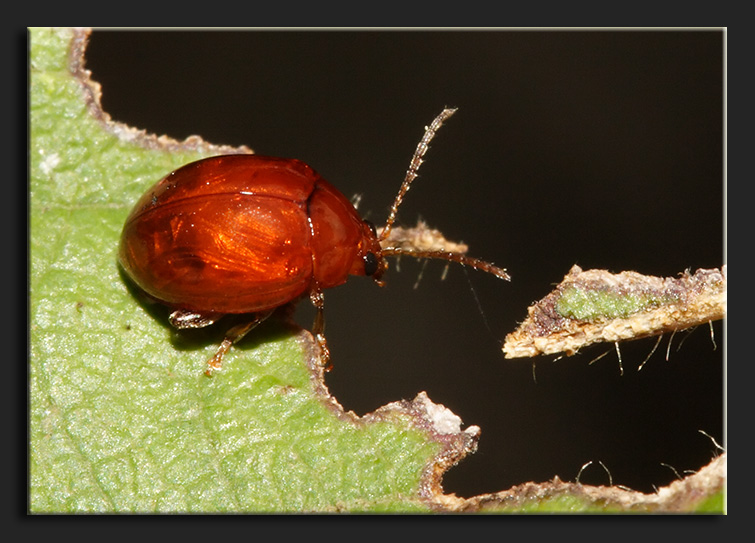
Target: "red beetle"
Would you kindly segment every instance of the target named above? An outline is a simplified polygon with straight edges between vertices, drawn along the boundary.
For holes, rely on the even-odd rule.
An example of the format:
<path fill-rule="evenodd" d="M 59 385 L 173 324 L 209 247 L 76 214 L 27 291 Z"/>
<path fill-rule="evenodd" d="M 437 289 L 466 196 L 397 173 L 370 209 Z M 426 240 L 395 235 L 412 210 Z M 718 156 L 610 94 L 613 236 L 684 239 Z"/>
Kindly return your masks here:
<path fill-rule="evenodd" d="M 252 155 L 223 155 L 192 162 L 170 173 L 142 196 L 126 220 L 121 239 L 118 261 L 129 277 L 151 297 L 173 309 L 169 322 L 176 328 L 196 328 L 208 326 L 227 314 L 253 314 L 249 321 L 232 328 L 209 363 L 208 374 L 220 368 L 224 353 L 236 342 L 279 307 L 308 294 L 318 313 L 312 330 L 320 346 L 323 364 L 330 359 L 324 335 L 323 290 L 344 283 L 350 275 L 368 275 L 378 282 L 387 268 L 384 256 L 405 254 L 421 258 L 438 258 L 454 261 L 509 279 L 504 269 L 457 252 L 412 250 L 402 247 L 384 247 L 400 204 L 421 163 L 421 159 L 437 129 L 456 110 L 446 109 L 427 127 L 385 225 L 379 235 L 372 224 L 362 219 L 347 198 L 306 164 L 298 160 Z"/>

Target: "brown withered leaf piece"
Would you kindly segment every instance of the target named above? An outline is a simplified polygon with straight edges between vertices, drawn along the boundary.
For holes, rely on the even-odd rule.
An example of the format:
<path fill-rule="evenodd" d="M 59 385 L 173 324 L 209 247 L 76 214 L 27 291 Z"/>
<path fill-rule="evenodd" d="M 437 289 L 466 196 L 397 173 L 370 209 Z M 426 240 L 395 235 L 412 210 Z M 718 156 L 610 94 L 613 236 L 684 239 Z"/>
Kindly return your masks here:
<path fill-rule="evenodd" d="M 727 453 L 714 457 L 708 465 L 682 479 L 675 481 L 651 494 L 647 494 L 615 486 L 593 486 L 563 481 L 558 478 L 542 483 L 526 483 L 501 492 L 476 496 L 454 504 L 457 512 L 518 512 L 526 511 L 534 513 L 561 512 L 580 513 L 610 512 L 615 513 L 687 513 L 693 511 L 720 513 L 714 506 L 710 509 L 700 508 L 711 497 L 726 492 Z"/>
<path fill-rule="evenodd" d="M 404 228 L 396 226 L 393 227 L 388 237 L 380 243 L 384 247 L 398 247 L 403 249 L 419 251 L 443 251 L 454 252 L 464 254 L 469 250 L 467 244 L 454 242 L 446 239 L 440 231 L 429 227 L 424 221 L 420 220 L 415 227 Z"/>
<path fill-rule="evenodd" d="M 726 316 L 726 265 L 719 269 L 699 269 L 693 274 L 686 270 L 677 277 L 664 278 L 644 275 L 630 271 L 613 274 L 605 270 L 583 270 L 575 265 L 552 292 L 528 308 L 528 316 L 515 331 L 507 335 L 503 348 L 506 358 L 530 357 L 545 354 L 565 353 L 571 356 L 584 346 L 599 342 L 616 342 L 668 333 L 721 319 Z"/>

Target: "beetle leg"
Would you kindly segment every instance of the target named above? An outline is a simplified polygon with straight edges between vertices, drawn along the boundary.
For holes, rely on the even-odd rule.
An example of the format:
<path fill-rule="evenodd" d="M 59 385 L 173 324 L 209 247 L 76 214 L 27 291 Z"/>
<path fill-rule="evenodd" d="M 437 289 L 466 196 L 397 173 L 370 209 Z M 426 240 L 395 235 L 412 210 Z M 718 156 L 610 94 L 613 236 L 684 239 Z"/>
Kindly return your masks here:
<path fill-rule="evenodd" d="M 315 320 L 312 328 L 312 332 L 320 350 L 320 356 L 321 364 L 325 367 L 327 372 L 331 369 L 330 360 L 330 354 L 326 339 L 324 332 L 325 327 L 324 310 L 324 296 L 321 290 L 317 289 L 310 292 L 310 299 L 316 310 Z"/>
<path fill-rule="evenodd" d="M 223 356 L 228 352 L 232 345 L 236 343 L 240 340 L 249 332 L 270 316 L 273 310 L 256 314 L 253 320 L 235 326 L 228 330 L 223 340 L 216 353 L 208 361 L 208 369 L 204 372 L 208 376 L 212 376 L 213 372 L 221 370 Z"/>
<path fill-rule="evenodd" d="M 172 312 L 169 317 L 169 321 L 173 327 L 178 329 L 201 328 L 209 326 L 218 320 L 223 315 L 216 313 L 198 313 L 183 309 L 179 309 Z"/>

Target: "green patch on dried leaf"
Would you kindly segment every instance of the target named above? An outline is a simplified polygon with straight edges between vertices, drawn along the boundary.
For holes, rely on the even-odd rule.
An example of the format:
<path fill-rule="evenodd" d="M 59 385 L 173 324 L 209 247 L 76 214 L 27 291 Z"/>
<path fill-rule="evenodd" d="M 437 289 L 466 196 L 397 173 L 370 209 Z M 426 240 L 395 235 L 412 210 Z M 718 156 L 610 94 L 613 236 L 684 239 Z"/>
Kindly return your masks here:
<path fill-rule="evenodd" d="M 670 302 L 671 300 L 665 297 L 641 293 L 630 293 L 623 295 L 615 292 L 600 290 L 589 290 L 578 287 L 571 287 L 563 291 L 556 304 L 556 309 L 559 314 L 568 318 L 580 320 L 587 320 L 621 318 L 625 318 L 635 313 Z"/>

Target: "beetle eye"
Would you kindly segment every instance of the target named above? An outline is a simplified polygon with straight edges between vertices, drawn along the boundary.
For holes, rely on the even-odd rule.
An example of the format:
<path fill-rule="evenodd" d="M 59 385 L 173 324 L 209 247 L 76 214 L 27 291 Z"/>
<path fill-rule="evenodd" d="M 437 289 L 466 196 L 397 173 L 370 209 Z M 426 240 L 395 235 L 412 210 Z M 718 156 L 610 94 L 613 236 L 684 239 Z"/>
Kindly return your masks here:
<path fill-rule="evenodd" d="M 370 252 L 363 256 L 365 276 L 371 276 L 377 272 L 378 268 L 378 260 L 374 253 Z"/>
<path fill-rule="evenodd" d="M 375 226 L 371 221 L 365 220 L 364 219 L 364 223 L 369 227 L 373 234 L 373 235 L 377 235 L 377 230 Z"/>

